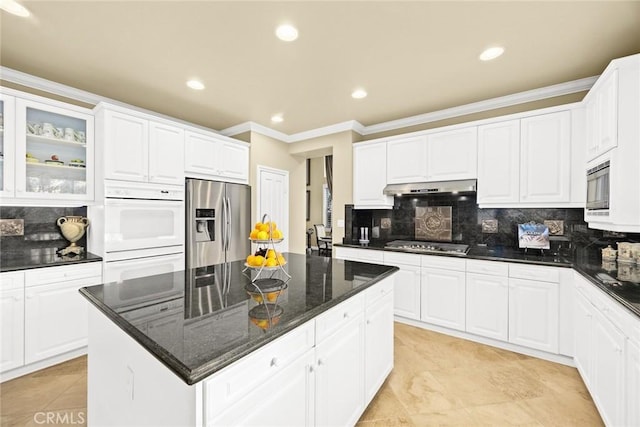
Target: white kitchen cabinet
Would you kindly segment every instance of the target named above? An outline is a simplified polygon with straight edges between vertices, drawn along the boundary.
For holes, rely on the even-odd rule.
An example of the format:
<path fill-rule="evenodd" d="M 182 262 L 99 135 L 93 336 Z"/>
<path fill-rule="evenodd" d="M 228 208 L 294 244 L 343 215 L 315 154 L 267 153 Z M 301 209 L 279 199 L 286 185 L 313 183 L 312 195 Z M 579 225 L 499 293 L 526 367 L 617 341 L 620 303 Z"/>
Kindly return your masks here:
<path fill-rule="evenodd" d="M 478 204 L 502 203 L 506 204 L 519 203 L 520 196 L 520 120 L 511 120 L 507 121 L 478 126 L 478 169 L 477 198 Z"/>
<path fill-rule="evenodd" d="M 521 120 L 521 158 L 520 201 L 528 203 L 567 203 L 571 201 L 571 111 L 562 111 L 558 112 L 525 118 Z"/>
<path fill-rule="evenodd" d="M 218 416 L 207 420 L 207 426 L 283 426 L 287 425 L 296 426 L 314 426 L 314 394 L 315 378 L 313 374 L 314 358 L 314 350 L 309 350 L 304 354 L 285 366 L 279 368 L 274 367 L 277 371 L 251 390 L 227 410 Z"/>
<path fill-rule="evenodd" d="M 22 272 L 0 273 L 0 372 L 4 372 L 14 368 L 21 367 L 24 363 L 24 276 Z"/>
<path fill-rule="evenodd" d="M 183 160 L 184 152 L 184 132 L 180 127 L 150 120 L 146 117 L 140 116 L 122 109 L 111 110 L 109 105 L 101 104 L 96 109 L 98 140 L 101 152 L 104 152 L 104 178 L 138 182 L 151 182 L 165 184 L 183 184 L 184 178 Z"/>
<path fill-rule="evenodd" d="M 601 77 L 589 92 L 586 100 L 587 116 L 587 160 L 591 160 L 603 154 L 617 146 L 618 118 L 618 70 L 614 68 L 607 72 L 603 73 Z"/>
<path fill-rule="evenodd" d="M 383 191 L 387 183 L 387 156 L 386 158 L 387 144 L 383 140 L 383 142 L 354 144 L 353 149 L 353 198 L 354 208 L 380 208 L 389 209 L 393 207 L 393 197 L 384 195 Z"/>
<path fill-rule="evenodd" d="M 423 267 L 421 277 L 421 320 L 425 322 L 447 327 L 453 329 L 465 331 L 465 272 Z"/>
<path fill-rule="evenodd" d="M 508 277 L 473 273 L 467 272 L 466 277 L 466 332 L 503 341 L 508 341 L 508 330 L 509 320 L 508 303 L 509 299 L 508 284 Z"/>
<path fill-rule="evenodd" d="M 15 143 L 15 156 L 11 158 L 7 157 L 8 152 L 4 152 L 4 159 L 9 163 L 14 162 L 14 196 L 19 199 L 36 199 L 40 201 L 89 201 L 94 199 L 94 120 L 91 110 L 26 94 L 24 98 L 16 96 L 15 100 L 14 141 L 5 138 L 3 142 L 11 152 L 10 144 Z M 7 131 L 12 124 L 7 121 L 8 117 L 3 120 Z"/>
<path fill-rule="evenodd" d="M 509 277 L 509 342 L 552 353 L 558 353 L 558 283 L 519 279 Z"/>
<path fill-rule="evenodd" d="M 427 134 L 427 152 L 426 159 L 427 181 L 436 181 L 472 179 L 477 179 L 477 126 L 472 126 L 466 128 Z"/>
<path fill-rule="evenodd" d="M 25 337 L 25 363 L 29 364 L 85 346 L 87 342 L 87 301 L 79 294 L 78 289 L 85 286 L 101 284 L 100 262 L 77 265 L 30 270 L 25 273 L 25 315 L 24 319 Z"/>
<path fill-rule="evenodd" d="M 625 379 L 627 387 L 625 399 L 627 403 L 626 420 L 627 425 L 632 426 L 640 426 L 640 405 L 635 403 L 640 402 L 640 341 L 630 338 L 627 342 L 626 354 L 627 358 L 626 362 Z"/>
<path fill-rule="evenodd" d="M 364 376 L 365 406 L 371 401 L 393 368 L 394 354 L 394 333 L 393 318 L 394 314 L 393 293 L 393 277 L 384 280 L 366 291 L 365 332 L 365 371 Z"/>
<path fill-rule="evenodd" d="M 316 345 L 316 406 L 315 410 L 317 426 L 338 426 L 355 425 L 365 408 L 364 377 L 364 330 L 363 313 L 361 311 L 353 317 L 345 316 L 348 320 L 333 334 Z"/>
<path fill-rule="evenodd" d="M 576 293 L 576 297 L 574 305 L 574 360 L 576 367 L 580 373 L 585 384 L 591 389 L 592 365 L 592 346 L 593 309 L 589 301 L 579 289 Z M 583 286 L 576 282 L 576 287 Z"/>
<path fill-rule="evenodd" d="M 13 197 L 15 190 L 14 182 L 15 176 L 15 97 L 0 93 L 0 112 L 2 115 L 2 121 L 0 124 L 0 153 L 3 153 L 0 157 L 0 196 L 5 197 Z"/>
<path fill-rule="evenodd" d="M 411 319 L 420 320 L 421 263 L 420 255 L 414 254 L 406 254 L 391 252 L 384 252 L 384 264 L 398 267 L 400 269 L 391 277 L 394 281 L 393 294 L 394 314 L 400 316 Z"/>
<path fill-rule="evenodd" d="M 397 184 L 417 182 L 423 182 L 428 180 L 427 169 L 427 137 L 423 135 L 413 137 L 394 139 L 387 142 L 387 184 Z"/>
<path fill-rule="evenodd" d="M 198 178 L 213 179 L 244 183 L 248 181 L 249 147 L 241 142 L 231 142 L 210 134 L 187 131 L 185 135 L 185 148 L 184 167 L 186 175 Z"/>
<path fill-rule="evenodd" d="M 593 358 L 592 387 L 597 391 L 593 398 L 606 425 L 618 426 L 625 425 L 624 417 L 625 407 L 625 375 L 624 371 L 625 361 L 624 353 L 625 337 L 599 310 L 594 310 L 592 358 Z"/>

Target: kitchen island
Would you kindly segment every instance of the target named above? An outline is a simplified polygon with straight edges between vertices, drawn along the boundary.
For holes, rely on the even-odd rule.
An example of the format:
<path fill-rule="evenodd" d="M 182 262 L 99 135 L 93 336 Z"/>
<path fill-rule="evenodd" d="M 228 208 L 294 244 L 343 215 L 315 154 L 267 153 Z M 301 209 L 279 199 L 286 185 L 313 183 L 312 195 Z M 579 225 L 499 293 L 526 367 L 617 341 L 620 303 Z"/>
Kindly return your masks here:
<path fill-rule="evenodd" d="M 354 425 L 393 367 L 393 277 L 396 267 L 285 253 L 288 262 L 284 267 L 290 279 L 281 270 L 262 270 L 259 278 L 281 279 L 287 286 L 280 292 L 250 296 L 247 292 L 259 272 L 246 268 L 242 261 L 83 288 L 81 292 L 92 304 L 89 311 L 88 425 Z"/>

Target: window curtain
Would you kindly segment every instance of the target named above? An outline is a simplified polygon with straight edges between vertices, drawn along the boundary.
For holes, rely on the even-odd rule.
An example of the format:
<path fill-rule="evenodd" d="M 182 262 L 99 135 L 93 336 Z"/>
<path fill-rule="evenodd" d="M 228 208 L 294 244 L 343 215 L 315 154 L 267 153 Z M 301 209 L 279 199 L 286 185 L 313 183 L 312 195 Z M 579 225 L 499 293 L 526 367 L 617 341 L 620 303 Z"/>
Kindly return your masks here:
<path fill-rule="evenodd" d="M 333 194 L 332 188 L 333 174 L 332 170 L 333 162 L 333 156 L 331 155 L 329 156 L 325 156 L 325 170 L 326 176 L 327 186 L 329 190 L 330 194 Z"/>

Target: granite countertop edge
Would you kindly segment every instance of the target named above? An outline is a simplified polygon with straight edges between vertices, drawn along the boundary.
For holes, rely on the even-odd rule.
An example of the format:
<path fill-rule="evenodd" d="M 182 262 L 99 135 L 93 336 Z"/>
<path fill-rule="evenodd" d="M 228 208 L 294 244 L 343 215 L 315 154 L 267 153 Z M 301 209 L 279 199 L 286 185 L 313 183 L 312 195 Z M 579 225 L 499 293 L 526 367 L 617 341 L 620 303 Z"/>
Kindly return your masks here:
<path fill-rule="evenodd" d="M 97 255 L 88 252 L 80 258 L 76 259 L 58 260 L 55 262 L 46 262 L 34 264 L 30 264 L 26 262 L 19 263 L 15 263 L 16 265 L 5 266 L 6 262 L 0 256 L 0 273 L 21 271 L 35 269 L 64 266 L 96 262 L 102 262 L 103 258 Z"/>
<path fill-rule="evenodd" d="M 360 286 L 307 312 L 289 321 L 281 328 L 269 334 L 265 334 L 264 339 L 241 346 L 207 362 L 196 368 L 190 369 L 162 347 L 158 345 L 124 319 L 118 314 L 93 296 L 83 287 L 79 291 L 82 295 L 120 328 L 152 354 L 157 359 L 173 372 L 188 385 L 192 385 L 201 381 L 218 371 L 228 366 L 291 331 L 297 327 L 316 317 L 346 300 L 365 290 L 399 270 L 396 266 L 389 266 L 388 270 Z"/>
<path fill-rule="evenodd" d="M 590 274 L 582 269 L 579 265 L 574 265 L 573 269 L 580 274 L 599 289 L 609 296 L 622 305 L 627 309 L 640 318 L 640 309 L 634 306 L 627 301 L 623 298 L 613 292 L 605 285 L 600 282 L 596 279 Z"/>

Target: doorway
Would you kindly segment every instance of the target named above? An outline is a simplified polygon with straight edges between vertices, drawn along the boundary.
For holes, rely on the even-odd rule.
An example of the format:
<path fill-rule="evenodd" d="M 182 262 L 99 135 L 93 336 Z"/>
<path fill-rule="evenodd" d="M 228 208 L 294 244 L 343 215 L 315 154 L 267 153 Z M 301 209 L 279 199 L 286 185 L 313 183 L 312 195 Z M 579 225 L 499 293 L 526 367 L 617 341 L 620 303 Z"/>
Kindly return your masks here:
<path fill-rule="evenodd" d="M 289 171 L 257 165 L 257 207 L 256 211 L 257 215 L 255 222 L 261 221 L 264 214 L 268 214 L 271 220 L 275 222 L 284 235 L 284 241 L 280 243 L 276 249 L 280 252 L 288 252 L 289 248 Z"/>

